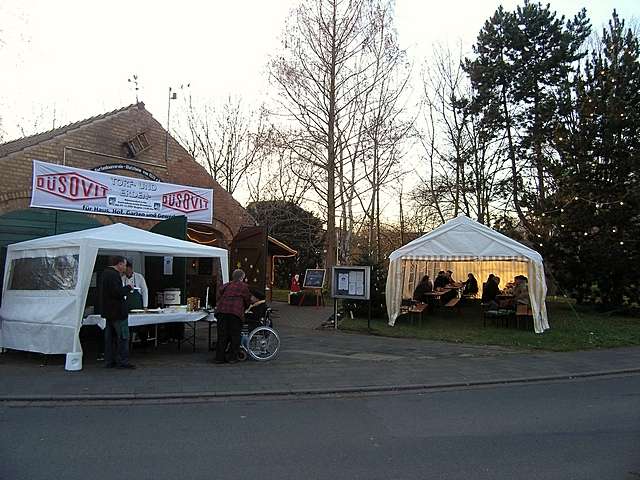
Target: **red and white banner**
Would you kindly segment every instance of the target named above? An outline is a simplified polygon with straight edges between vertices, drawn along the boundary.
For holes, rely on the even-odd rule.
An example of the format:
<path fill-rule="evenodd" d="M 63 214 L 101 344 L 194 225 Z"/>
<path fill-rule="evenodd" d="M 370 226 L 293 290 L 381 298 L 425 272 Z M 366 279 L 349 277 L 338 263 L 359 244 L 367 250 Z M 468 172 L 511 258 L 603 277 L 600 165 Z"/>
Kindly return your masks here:
<path fill-rule="evenodd" d="M 34 160 L 31 207 L 47 208 L 97 214 L 111 215 L 160 220 L 176 216 L 186 215 L 189 222 L 212 223 L 213 205 L 213 190 L 158 182 L 85 170 Z"/>

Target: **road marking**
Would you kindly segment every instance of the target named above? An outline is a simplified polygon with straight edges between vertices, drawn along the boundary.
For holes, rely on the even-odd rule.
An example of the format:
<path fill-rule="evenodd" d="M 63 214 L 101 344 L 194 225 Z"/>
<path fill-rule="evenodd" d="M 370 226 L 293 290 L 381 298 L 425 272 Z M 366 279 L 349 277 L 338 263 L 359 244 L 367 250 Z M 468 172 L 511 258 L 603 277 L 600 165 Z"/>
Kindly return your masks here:
<path fill-rule="evenodd" d="M 350 359 L 374 361 L 395 361 L 405 358 L 401 356 L 376 353 L 364 353 L 344 354 L 340 354 L 303 350 L 292 350 L 288 349 L 281 352 L 284 353 L 293 353 L 305 355 L 318 356 L 330 358 Z"/>

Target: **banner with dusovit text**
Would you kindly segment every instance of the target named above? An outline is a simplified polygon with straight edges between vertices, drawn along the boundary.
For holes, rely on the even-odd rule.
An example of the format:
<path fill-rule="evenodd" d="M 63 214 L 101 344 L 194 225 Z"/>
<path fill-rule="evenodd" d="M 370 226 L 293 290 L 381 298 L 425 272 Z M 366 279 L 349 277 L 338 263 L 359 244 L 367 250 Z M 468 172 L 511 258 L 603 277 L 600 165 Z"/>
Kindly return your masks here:
<path fill-rule="evenodd" d="M 132 217 L 146 219 L 163 220 L 171 217 L 185 215 L 189 222 L 212 223 L 213 203 L 213 190 L 195 187 L 156 182 L 148 180 L 115 175 L 80 169 L 34 160 L 31 207 L 47 208 L 88 213 Z"/>

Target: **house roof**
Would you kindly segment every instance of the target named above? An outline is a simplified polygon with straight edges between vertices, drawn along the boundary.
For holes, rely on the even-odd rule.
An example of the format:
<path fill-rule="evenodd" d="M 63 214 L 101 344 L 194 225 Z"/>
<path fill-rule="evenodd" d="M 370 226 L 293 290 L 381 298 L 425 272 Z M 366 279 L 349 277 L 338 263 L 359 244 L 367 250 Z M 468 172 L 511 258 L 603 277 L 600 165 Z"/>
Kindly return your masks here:
<path fill-rule="evenodd" d="M 44 132 L 10 141 L 0 145 L 0 158 L 7 156 L 43 142 L 47 141 L 100 120 L 102 120 L 135 107 L 144 109 L 144 103 L 140 102 L 128 106 L 95 116 Z"/>

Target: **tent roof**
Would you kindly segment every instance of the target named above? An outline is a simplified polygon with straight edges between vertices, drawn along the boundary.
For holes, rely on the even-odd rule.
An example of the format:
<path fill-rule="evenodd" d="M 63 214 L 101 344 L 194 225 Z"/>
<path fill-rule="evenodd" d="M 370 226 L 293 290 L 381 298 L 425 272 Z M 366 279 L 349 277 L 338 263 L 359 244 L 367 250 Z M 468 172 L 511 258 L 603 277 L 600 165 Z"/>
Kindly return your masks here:
<path fill-rule="evenodd" d="M 501 234 L 482 224 L 471 219 L 463 214 L 449 221 L 432 231 L 394 251 L 389 257 L 391 261 L 399 259 L 454 260 L 514 260 L 533 261 L 537 263 L 542 263 L 542 258 L 539 253 L 506 236 Z"/>
<path fill-rule="evenodd" d="M 117 223 L 111 225 L 94 228 L 58 235 L 45 237 L 9 245 L 8 250 L 13 251 L 19 251 L 54 248 L 79 246 L 83 244 L 89 244 L 100 249 L 130 251 L 135 251 L 152 255 L 167 255 L 187 257 L 227 257 L 226 249 L 206 246 L 154 233 L 122 224 Z"/>

